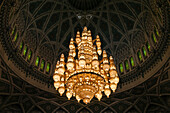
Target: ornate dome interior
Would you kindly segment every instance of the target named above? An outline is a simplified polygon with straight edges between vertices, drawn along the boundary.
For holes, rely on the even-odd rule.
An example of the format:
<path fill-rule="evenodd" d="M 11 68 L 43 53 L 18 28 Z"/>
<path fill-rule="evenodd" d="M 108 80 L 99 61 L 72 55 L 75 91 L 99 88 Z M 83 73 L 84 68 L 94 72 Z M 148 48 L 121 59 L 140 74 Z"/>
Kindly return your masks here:
<path fill-rule="evenodd" d="M 66 113 L 70 112 L 75 113 L 99 113 L 97 112 L 106 113 L 138 113 L 147 112 L 149 113 L 157 111 L 162 112 L 170 112 L 170 91 L 169 56 L 170 52 L 168 35 L 169 31 L 169 21 L 168 8 L 170 4 L 168 0 L 2 0 L 0 3 L 0 106 L 0 111 L 11 112 L 34 113 L 49 112 Z M 52 78 L 56 63 L 62 53 L 67 57 L 67 53 L 69 52 L 69 44 L 71 37 L 75 38 L 76 32 L 78 31 L 82 32 L 85 25 L 90 31 L 91 29 L 93 39 L 99 34 L 102 44 L 102 49 L 106 50 L 108 54 L 113 56 L 120 79 L 116 92 L 111 94 L 110 98 L 104 97 L 100 102 L 96 99 L 93 99 L 91 103 L 86 105 L 81 102 L 77 103 L 76 99 L 69 100 L 69 102 L 65 96 L 60 97 L 53 85 L 54 82 Z"/>

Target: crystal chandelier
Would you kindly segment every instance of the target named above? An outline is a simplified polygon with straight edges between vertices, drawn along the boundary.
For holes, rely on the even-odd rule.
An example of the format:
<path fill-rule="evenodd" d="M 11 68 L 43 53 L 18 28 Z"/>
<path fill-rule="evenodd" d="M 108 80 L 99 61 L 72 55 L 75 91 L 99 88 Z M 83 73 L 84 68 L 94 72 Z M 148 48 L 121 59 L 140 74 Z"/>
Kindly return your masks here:
<path fill-rule="evenodd" d="M 108 59 L 107 55 L 105 50 L 104 49 L 102 54 L 102 52 L 100 39 L 98 35 L 97 34 L 96 39 L 92 40 L 91 32 L 89 29 L 87 32 L 87 27 L 84 27 L 84 29 L 82 33 L 82 38 L 79 31 L 77 32 L 75 42 L 72 37 L 69 46 L 69 53 L 66 64 L 65 61 L 64 54 L 61 54 L 60 60 L 57 62 L 55 72 L 53 76 L 54 82 L 54 86 L 59 92 L 61 96 L 67 89 L 66 94 L 66 95 L 69 101 L 72 96 L 73 96 L 77 99 L 78 103 L 81 99 L 85 104 L 90 103 L 91 100 L 94 96 L 100 101 L 102 97 L 102 93 L 103 91 L 108 98 L 111 93 L 111 89 L 114 93 L 115 92 L 119 79 L 114 62 L 112 56 Z M 97 56 L 102 55 L 102 60 L 99 60 Z M 76 49 L 77 51 L 77 56 L 76 53 Z"/>

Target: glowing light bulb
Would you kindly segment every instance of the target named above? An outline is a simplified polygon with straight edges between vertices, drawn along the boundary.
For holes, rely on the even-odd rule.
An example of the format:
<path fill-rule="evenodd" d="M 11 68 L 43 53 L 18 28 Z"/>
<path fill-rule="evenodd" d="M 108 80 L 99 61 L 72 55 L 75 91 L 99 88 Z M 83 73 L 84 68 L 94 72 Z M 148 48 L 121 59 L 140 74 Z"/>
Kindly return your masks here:
<path fill-rule="evenodd" d="M 111 69 L 109 72 L 110 73 L 110 77 L 115 77 L 117 74 L 116 70 Z"/>
<path fill-rule="evenodd" d="M 117 87 L 118 86 L 114 83 L 112 83 L 111 82 L 110 87 L 113 91 L 114 93 L 115 91 Z"/>
<path fill-rule="evenodd" d="M 97 52 L 100 56 L 102 53 L 102 49 L 98 48 L 97 51 Z"/>
<path fill-rule="evenodd" d="M 92 66 L 94 67 L 98 67 L 99 65 L 99 61 L 97 59 L 93 59 L 95 60 L 92 60 Z"/>
<path fill-rule="evenodd" d="M 105 88 L 104 92 L 107 97 L 108 98 L 110 97 L 108 96 L 112 93 L 111 92 L 109 88 Z"/>
<path fill-rule="evenodd" d="M 59 88 L 61 83 L 59 82 L 61 81 L 56 81 L 58 82 L 54 82 L 54 86 L 57 90 Z"/>
<path fill-rule="evenodd" d="M 110 64 L 106 63 L 104 65 L 103 63 L 103 68 L 107 73 L 109 70 L 109 65 Z"/>
<path fill-rule="evenodd" d="M 83 102 L 86 104 L 90 103 L 90 99 L 86 98 L 82 100 L 84 101 Z"/>
<path fill-rule="evenodd" d="M 53 76 L 53 80 L 56 81 L 60 81 L 60 75 L 58 74 L 54 74 Z"/>
<path fill-rule="evenodd" d="M 100 101 L 102 97 L 102 93 L 100 92 L 99 91 L 96 95 L 96 98 Z"/>
<path fill-rule="evenodd" d="M 65 70 L 65 68 L 63 67 L 59 67 L 58 69 L 58 73 L 62 75 L 64 74 Z"/>
<path fill-rule="evenodd" d="M 115 80 L 116 85 L 119 81 L 119 77 L 117 76 L 114 78 Z"/>
<path fill-rule="evenodd" d="M 67 90 L 66 95 L 68 99 L 69 101 L 72 96 L 72 94 L 69 90 L 68 92 Z"/>
<path fill-rule="evenodd" d="M 77 56 L 76 55 L 75 49 L 73 52 L 73 57 Z"/>
<path fill-rule="evenodd" d="M 60 87 L 58 90 L 60 94 L 61 97 L 62 95 L 65 91 L 65 87 Z"/>
<path fill-rule="evenodd" d="M 84 67 L 86 64 L 86 63 L 85 59 L 80 59 L 79 61 L 79 65 L 80 67 Z"/>
<path fill-rule="evenodd" d="M 77 94 L 76 97 L 76 98 L 79 103 L 81 99 L 80 98 Z"/>
<path fill-rule="evenodd" d="M 72 70 L 74 67 L 74 63 L 70 61 L 71 62 L 67 62 L 67 68 L 68 70 Z"/>

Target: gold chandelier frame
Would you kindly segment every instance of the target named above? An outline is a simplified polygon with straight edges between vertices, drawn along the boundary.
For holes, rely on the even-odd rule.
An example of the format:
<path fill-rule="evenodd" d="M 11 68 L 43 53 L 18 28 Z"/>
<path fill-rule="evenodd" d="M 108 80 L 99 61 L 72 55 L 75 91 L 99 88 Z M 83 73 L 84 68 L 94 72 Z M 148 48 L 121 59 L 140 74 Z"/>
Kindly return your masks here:
<path fill-rule="evenodd" d="M 80 36 L 80 32 L 79 31 L 77 32 L 75 42 L 72 37 L 69 45 L 69 49 L 70 47 L 68 58 L 66 64 L 65 61 L 64 54 L 61 54 L 60 60 L 58 61 L 57 62 L 55 72 L 53 76 L 54 82 L 54 86 L 59 92 L 61 96 L 65 91 L 66 90 L 67 90 L 66 95 L 69 101 L 72 96 L 76 97 L 77 101 L 83 100 L 84 103 L 90 103 L 90 102 L 94 96 L 100 101 L 102 97 L 102 93 L 103 91 L 108 98 L 111 93 L 111 89 L 114 93 L 115 92 L 119 79 L 114 62 L 112 56 L 110 56 L 109 61 L 107 55 L 107 54 L 105 50 L 102 52 L 100 39 L 98 34 L 96 37 L 96 39 L 92 40 L 91 32 L 89 29 L 87 32 L 87 27 L 84 27 L 81 38 Z M 102 60 L 98 60 L 98 56 L 102 55 L 104 55 L 103 56 Z M 77 50 L 78 52 L 75 51 Z M 76 56 L 77 53 L 77 58 Z"/>

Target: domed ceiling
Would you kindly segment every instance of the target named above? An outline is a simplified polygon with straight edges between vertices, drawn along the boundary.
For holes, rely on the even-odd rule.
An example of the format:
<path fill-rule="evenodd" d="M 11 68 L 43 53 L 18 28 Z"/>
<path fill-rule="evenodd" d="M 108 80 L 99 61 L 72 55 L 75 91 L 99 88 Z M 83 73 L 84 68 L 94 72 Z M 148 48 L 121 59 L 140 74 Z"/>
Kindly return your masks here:
<path fill-rule="evenodd" d="M 83 0 L 3 0 L 0 3 L 0 72 L 0 104 L 2 103 L 1 109 L 5 111 L 28 112 L 68 112 L 104 112 L 108 113 L 113 112 L 117 113 L 128 112 L 152 112 L 157 111 L 164 112 L 168 111 L 170 90 L 167 86 L 169 86 L 169 49 L 170 51 L 168 38 L 169 28 L 168 11 L 169 1 L 165 0 Z M 113 56 L 120 79 L 116 93 L 112 93 L 110 98 L 103 97 L 101 103 L 94 98 L 89 105 L 85 105 L 82 103 L 77 104 L 76 100 L 67 101 L 65 95 L 64 97 L 60 97 L 57 91 L 54 89 L 52 76 L 53 74 L 56 62 L 62 53 L 67 56 L 71 37 L 75 38 L 76 31 L 82 32 L 84 26 L 91 30 L 93 39 L 97 34 L 100 36 L 102 43 L 102 49 L 106 50 L 108 54 Z M 41 67 L 42 62 L 45 62 L 45 69 Z M 48 62 L 49 64 L 49 68 L 47 68 Z"/>
<path fill-rule="evenodd" d="M 28 68 L 26 68 L 24 64 L 25 60 L 21 63 L 22 59 L 19 61 L 22 68 L 25 67 L 27 75 L 34 75 L 38 77 L 36 78 L 42 79 L 46 78 L 47 82 L 51 81 L 50 82 L 51 86 L 53 84 L 52 77 L 54 69 L 56 62 L 61 54 L 62 52 L 67 56 L 68 51 L 68 47 L 71 37 L 75 37 L 76 32 L 78 31 L 82 32 L 83 27 L 87 26 L 92 32 L 93 39 L 97 34 L 100 36 L 102 43 L 102 48 L 106 50 L 108 54 L 113 56 L 116 64 L 119 75 L 121 79 L 120 84 L 128 82 L 129 80 L 133 81 L 139 79 L 140 77 L 144 77 L 147 65 L 150 65 L 149 61 L 154 58 L 150 57 L 154 51 L 156 51 L 154 43 L 151 37 L 152 32 L 156 31 L 155 44 L 157 40 L 158 40 L 162 33 L 163 23 L 163 17 L 160 13 L 154 14 L 161 9 L 157 7 L 157 3 L 153 0 L 149 1 L 145 0 L 135 0 L 131 1 L 127 0 L 78 0 L 80 1 L 72 0 L 32 0 L 34 1 L 26 0 L 17 0 L 11 2 L 10 5 L 11 6 L 8 23 L 9 31 L 15 28 L 18 33 L 19 33 L 17 41 L 14 48 L 16 53 L 20 47 L 21 49 L 22 44 L 26 45 L 28 49 L 32 50 L 31 54 L 33 57 L 31 61 L 27 64 Z M 42 73 L 40 65 L 37 69 L 34 64 L 38 55 L 40 62 L 45 62 L 50 62 L 51 66 L 51 71 L 47 74 Z M 143 51 L 143 54 L 138 54 L 138 51 Z M 161 18 L 158 16 L 161 15 Z M 146 77 L 146 79 L 150 77 Z"/>
<path fill-rule="evenodd" d="M 30 40 L 29 37 L 34 39 L 33 45 L 35 42 L 34 50 L 45 56 L 46 53 L 42 54 L 40 49 L 44 46 L 48 48 L 51 53 L 49 53 L 50 57 L 51 57 L 52 61 L 62 53 L 68 53 L 68 44 L 71 37 L 75 37 L 76 32 L 78 29 L 81 33 L 83 27 L 86 25 L 92 32 L 94 38 L 98 33 L 102 40 L 102 44 L 103 48 L 107 50 L 108 53 L 113 55 L 116 59 L 126 57 L 133 54 L 133 49 L 135 48 L 133 44 L 135 40 L 140 41 L 139 43 L 145 42 L 145 36 L 139 38 L 141 39 L 136 39 L 136 35 L 140 33 L 144 34 L 148 32 L 146 29 L 145 21 L 148 17 L 147 16 L 150 12 L 146 3 L 142 1 L 114 0 L 115 1 L 104 0 L 106 1 L 98 0 L 91 1 L 89 0 L 72 1 L 62 0 L 64 1 L 40 0 L 36 0 L 32 1 L 18 1 L 19 10 L 16 11 L 17 17 L 15 16 L 17 22 L 21 24 L 22 22 L 22 27 L 19 27 L 21 34 L 22 32 L 22 37 L 26 40 Z M 117 51 L 121 49 L 126 49 L 126 53 L 121 53 Z M 11 24 L 16 21 L 12 19 Z M 27 36 L 27 34 L 31 34 L 31 37 Z"/>

